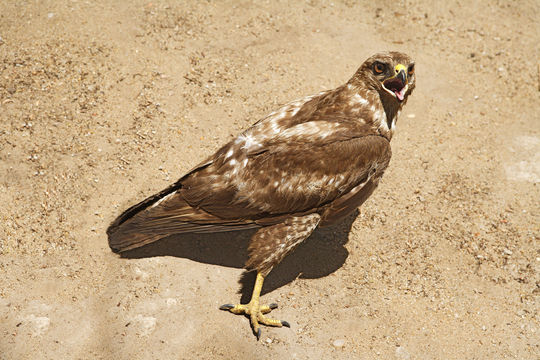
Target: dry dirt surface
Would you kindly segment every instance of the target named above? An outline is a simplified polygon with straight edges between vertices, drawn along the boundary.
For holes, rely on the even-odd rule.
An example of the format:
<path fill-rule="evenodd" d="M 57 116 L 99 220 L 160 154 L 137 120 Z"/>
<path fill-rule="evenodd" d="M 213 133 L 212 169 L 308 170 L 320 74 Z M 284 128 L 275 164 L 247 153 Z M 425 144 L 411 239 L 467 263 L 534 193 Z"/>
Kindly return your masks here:
<path fill-rule="evenodd" d="M 538 78 L 540 51 L 540 5 L 538 1 L 433 2 L 425 0 L 364 2 L 346 1 L 266 2 L 234 1 L 19 1 L 9 0 L 0 4 L 0 359 L 539 359 L 540 231 L 540 96 Z M 416 59 L 417 87 L 398 123 L 391 164 L 378 189 L 359 212 L 337 227 L 319 230 L 268 276 L 261 300 L 280 304 L 272 315 L 290 322 L 292 328 L 265 328 L 260 342 L 251 334 L 248 319 L 217 310 L 220 304 L 248 300 L 254 277 L 242 271 L 250 232 L 170 238 L 119 257 L 110 251 L 105 233 L 108 224 L 125 208 L 167 186 L 231 138 L 282 103 L 343 84 L 369 55 L 381 50 L 400 50 Z"/>

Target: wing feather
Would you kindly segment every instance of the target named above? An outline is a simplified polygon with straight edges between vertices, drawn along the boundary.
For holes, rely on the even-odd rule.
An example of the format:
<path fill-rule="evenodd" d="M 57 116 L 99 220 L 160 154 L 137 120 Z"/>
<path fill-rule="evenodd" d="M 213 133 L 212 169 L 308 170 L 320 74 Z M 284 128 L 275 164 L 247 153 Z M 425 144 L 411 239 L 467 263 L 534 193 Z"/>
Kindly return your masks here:
<path fill-rule="evenodd" d="M 262 222 L 264 218 L 280 217 L 284 214 L 305 213 L 324 206 L 346 194 L 359 185 L 364 184 L 376 173 L 381 173 L 387 167 L 390 157 L 390 148 L 388 140 L 381 136 L 349 133 L 344 139 L 346 131 L 336 131 L 336 136 L 330 135 L 318 142 L 313 137 L 300 141 L 292 142 L 288 141 L 276 142 L 275 140 L 256 154 L 248 155 L 235 153 L 234 162 L 216 160 L 208 167 L 190 175 L 185 178 L 179 191 L 188 203 L 222 219 L 251 220 Z"/>

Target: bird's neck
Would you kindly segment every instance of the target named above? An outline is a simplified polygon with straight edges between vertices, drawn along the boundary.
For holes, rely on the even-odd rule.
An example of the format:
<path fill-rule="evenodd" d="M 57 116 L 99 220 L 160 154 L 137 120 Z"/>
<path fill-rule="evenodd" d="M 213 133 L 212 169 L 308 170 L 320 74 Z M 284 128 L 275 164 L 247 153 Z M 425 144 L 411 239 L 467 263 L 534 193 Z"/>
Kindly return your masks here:
<path fill-rule="evenodd" d="M 352 112 L 357 114 L 362 117 L 362 120 L 371 123 L 373 130 L 389 140 L 392 138 L 396 123 L 403 104 L 390 97 L 384 99 L 375 89 L 371 89 L 349 85 L 346 85 L 341 90 L 349 100 L 348 103 L 351 108 Z"/>
<path fill-rule="evenodd" d="M 387 132 L 385 137 L 391 139 L 395 130 L 397 121 L 402 109 L 404 102 L 398 102 L 396 99 L 389 96 L 388 99 L 381 98 L 380 101 L 383 108 L 384 109 L 386 126 L 382 126 L 383 130 Z"/>

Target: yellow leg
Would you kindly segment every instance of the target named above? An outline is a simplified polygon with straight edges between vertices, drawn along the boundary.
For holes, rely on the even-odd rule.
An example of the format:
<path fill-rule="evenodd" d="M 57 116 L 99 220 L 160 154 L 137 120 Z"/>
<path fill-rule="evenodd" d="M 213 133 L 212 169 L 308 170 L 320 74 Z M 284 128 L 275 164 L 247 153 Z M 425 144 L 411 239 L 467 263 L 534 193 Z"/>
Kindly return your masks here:
<path fill-rule="evenodd" d="M 290 327 L 288 322 L 268 318 L 263 315 L 278 307 L 276 303 L 261 306 L 259 302 L 260 298 L 260 292 L 261 292 L 264 280 L 264 276 L 259 273 L 257 273 L 256 281 L 254 287 L 251 300 L 247 305 L 239 304 L 235 305 L 231 304 L 225 304 L 220 307 L 221 310 L 226 310 L 231 312 L 234 314 L 240 314 L 249 315 L 251 324 L 254 333 L 257 337 L 258 340 L 261 335 L 261 329 L 259 324 L 270 326 L 281 327 L 283 326 Z"/>

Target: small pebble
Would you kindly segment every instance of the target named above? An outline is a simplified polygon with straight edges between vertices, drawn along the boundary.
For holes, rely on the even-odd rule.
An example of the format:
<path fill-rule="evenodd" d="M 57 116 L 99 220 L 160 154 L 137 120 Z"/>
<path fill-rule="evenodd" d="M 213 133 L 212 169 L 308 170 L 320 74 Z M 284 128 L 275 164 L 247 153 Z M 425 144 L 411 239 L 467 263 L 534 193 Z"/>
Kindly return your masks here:
<path fill-rule="evenodd" d="M 407 118 L 412 118 L 410 119 L 415 118 L 415 114 L 409 114 L 408 113 Z"/>
<path fill-rule="evenodd" d="M 336 348 L 342 348 L 344 345 L 345 344 L 345 340 L 343 339 L 337 339 L 331 344 Z"/>
<path fill-rule="evenodd" d="M 268 338 L 265 340 L 267 344 L 271 344 L 273 342 L 271 338 Z"/>

